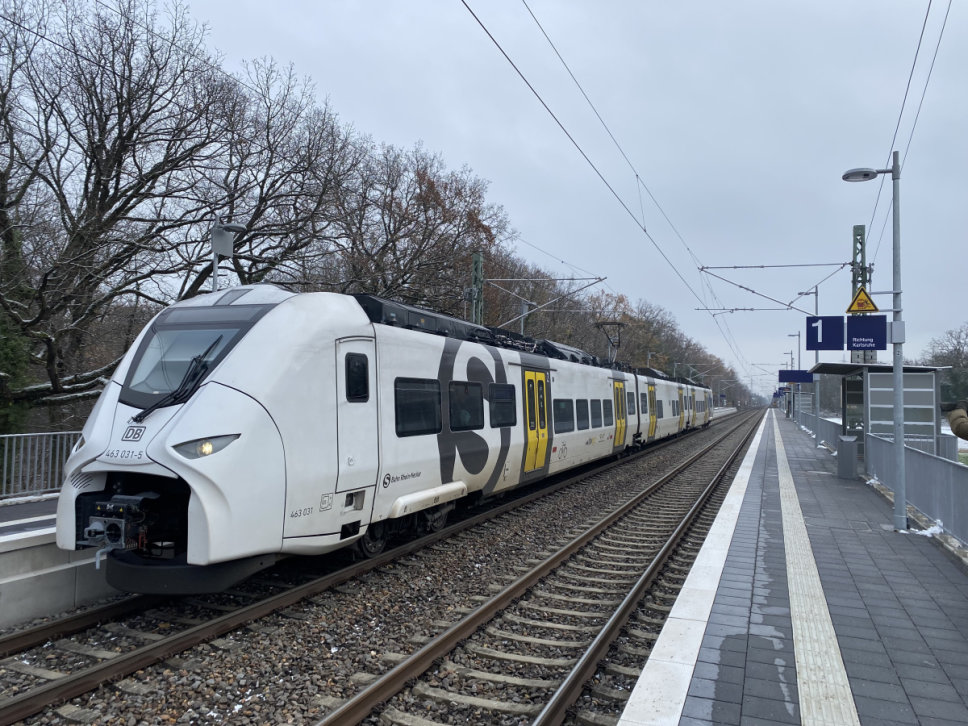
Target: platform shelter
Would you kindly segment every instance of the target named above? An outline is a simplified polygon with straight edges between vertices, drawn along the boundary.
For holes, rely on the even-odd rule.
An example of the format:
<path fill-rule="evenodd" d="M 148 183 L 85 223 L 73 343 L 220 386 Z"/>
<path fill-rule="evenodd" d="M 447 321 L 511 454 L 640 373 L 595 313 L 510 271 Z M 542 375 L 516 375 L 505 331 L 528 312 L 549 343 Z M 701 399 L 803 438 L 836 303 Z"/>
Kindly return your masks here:
<path fill-rule="evenodd" d="M 840 376 L 841 380 L 841 434 L 847 436 L 857 436 L 861 456 L 863 452 L 864 434 L 869 434 L 894 439 L 894 391 L 893 366 L 873 363 L 825 363 L 818 364 L 809 370 L 811 374 Z M 907 365 L 903 367 L 904 437 L 906 445 L 945 458 L 957 460 L 957 444 L 954 437 L 942 433 L 940 408 L 940 367 Z"/>

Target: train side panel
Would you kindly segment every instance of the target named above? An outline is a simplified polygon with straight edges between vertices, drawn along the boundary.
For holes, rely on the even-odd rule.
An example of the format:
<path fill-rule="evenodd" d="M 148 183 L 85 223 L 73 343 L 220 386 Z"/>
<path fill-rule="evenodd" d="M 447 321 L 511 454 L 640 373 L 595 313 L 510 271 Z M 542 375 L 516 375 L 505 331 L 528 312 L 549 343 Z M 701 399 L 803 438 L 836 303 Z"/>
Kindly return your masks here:
<path fill-rule="evenodd" d="M 351 353 L 350 364 L 360 359 L 364 388 L 375 384 L 375 361 L 372 354 L 373 326 L 352 298 L 328 293 L 313 293 L 291 297 L 272 310 L 251 330 L 211 378 L 249 394 L 267 410 L 284 444 L 284 463 L 274 475 L 251 488 L 268 498 L 279 491 L 283 505 L 264 508 L 265 517 L 283 530 L 282 551 L 292 553 L 319 553 L 340 547 L 359 528 L 362 513 L 371 507 L 378 469 L 376 438 L 377 397 L 364 395 L 350 402 L 346 395 L 347 355 Z M 352 436 L 341 436 L 340 418 L 346 418 L 342 431 L 353 429 Z M 258 446 L 259 442 L 250 438 L 248 444 Z"/>
<path fill-rule="evenodd" d="M 381 467 L 372 518 L 376 521 L 399 517 L 479 491 L 491 492 L 517 484 L 524 438 L 519 414 L 513 426 L 493 425 L 491 400 L 497 385 L 502 395 L 513 391 L 514 399 L 520 403 L 520 388 L 509 371 L 512 354 L 475 343 L 382 325 L 377 327 L 377 389 L 381 408 L 380 429 Z"/>
<path fill-rule="evenodd" d="M 620 420 L 615 414 L 617 390 L 624 399 L 624 373 L 620 380 L 609 369 L 590 369 L 586 366 L 562 361 L 554 361 L 551 376 L 551 425 L 554 438 L 550 453 L 551 460 L 550 473 L 556 473 L 572 467 L 610 455 L 618 449 L 623 449 L 627 424 L 625 419 Z"/>

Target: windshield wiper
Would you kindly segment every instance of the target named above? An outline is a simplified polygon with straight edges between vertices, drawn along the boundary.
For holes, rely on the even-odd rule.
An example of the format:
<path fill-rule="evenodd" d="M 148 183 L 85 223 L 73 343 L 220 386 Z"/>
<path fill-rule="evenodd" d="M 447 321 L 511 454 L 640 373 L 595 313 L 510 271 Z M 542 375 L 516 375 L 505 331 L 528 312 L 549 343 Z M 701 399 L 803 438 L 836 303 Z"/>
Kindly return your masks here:
<path fill-rule="evenodd" d="M 208 347 L 203 353 L 192 358 L 178 386 L 151 405 L 132 417 L 132 422 L 141 423 L 150 413 L 159 408 L 180 403 L 188 399 L 192 394 L 209 369 L 208 357 L 224 336 L 219 335 Z"/>

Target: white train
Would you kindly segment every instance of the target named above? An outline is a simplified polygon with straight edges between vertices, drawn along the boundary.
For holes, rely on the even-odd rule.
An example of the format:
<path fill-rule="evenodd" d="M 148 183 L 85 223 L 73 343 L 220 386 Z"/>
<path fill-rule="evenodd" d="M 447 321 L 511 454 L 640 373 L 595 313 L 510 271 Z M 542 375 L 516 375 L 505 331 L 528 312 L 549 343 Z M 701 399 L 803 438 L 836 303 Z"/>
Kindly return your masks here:
<path fill-rule="evenodd" d="M 102 393 L 68 462 L 57 514 L 57 544 L 67 550 L 94 546 L 107 562 L 107 581 L 126 591 L 182 593 L 220 590 L 286 554 L 321 554 L 353 543 L 365 556 L 380 552 L 389 534 L 402 527 L 439 528 L 457 501 L 469 495 L 486 496 L 710 422 L 712 399 L 708 388 L 604 367 L 584 352 L 545 341 L 535 341 L 366 295 L 294 294 L 266 284 L 235 288 L 178 302 L 158 314 L 137 338 Z"/>

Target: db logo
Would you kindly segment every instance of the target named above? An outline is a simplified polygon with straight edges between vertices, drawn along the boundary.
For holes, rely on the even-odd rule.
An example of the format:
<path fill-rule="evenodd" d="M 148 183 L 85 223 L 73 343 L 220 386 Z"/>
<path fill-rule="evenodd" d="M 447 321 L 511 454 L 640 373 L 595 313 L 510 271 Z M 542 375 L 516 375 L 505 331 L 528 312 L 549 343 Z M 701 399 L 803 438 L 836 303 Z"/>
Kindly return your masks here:
<path fill-rule="evenodd" d="M 147 427 L 137 426 L 129 426 L 124 433 L 122 437 L 122 441 L 130 441 L 135 442 L 140 441 Z"/>

